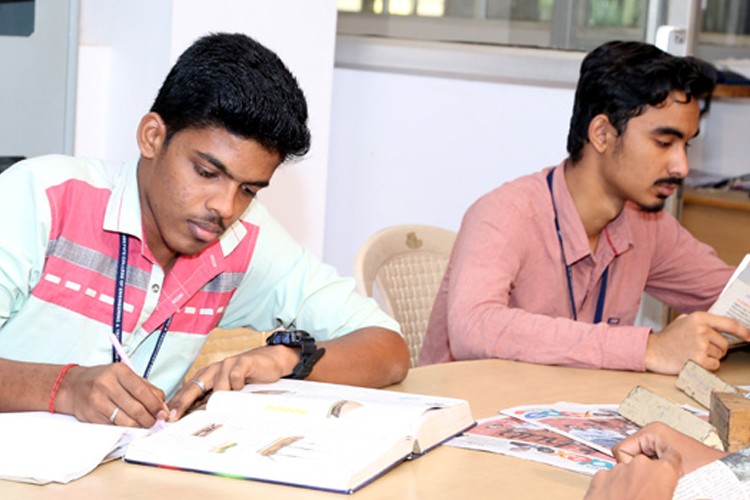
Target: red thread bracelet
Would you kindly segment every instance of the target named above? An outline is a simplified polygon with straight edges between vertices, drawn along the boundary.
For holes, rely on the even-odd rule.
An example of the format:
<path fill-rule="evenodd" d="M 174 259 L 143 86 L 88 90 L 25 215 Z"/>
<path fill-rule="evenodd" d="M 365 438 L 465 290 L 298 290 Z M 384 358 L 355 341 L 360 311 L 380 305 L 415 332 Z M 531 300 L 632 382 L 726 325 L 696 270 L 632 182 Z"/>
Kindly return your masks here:
<path fill-rule="evenodd" d="M 69 363 L 62 368 L 58 374 L 50 394 L 49 398 L 48 407 L 48 411 L 53 414 L 56 413 L 54 406 L 54 399 L 57 393 L 63 379 L 66 374 L 70 368 L 79 365 L 75 363 Z"/>

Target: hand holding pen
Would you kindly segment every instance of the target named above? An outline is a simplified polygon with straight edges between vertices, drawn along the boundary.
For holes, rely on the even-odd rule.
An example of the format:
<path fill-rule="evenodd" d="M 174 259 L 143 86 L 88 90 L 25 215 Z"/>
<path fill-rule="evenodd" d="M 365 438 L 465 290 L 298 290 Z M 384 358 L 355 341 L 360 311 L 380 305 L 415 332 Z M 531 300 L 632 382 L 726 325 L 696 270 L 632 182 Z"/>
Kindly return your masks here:
<path fill-rule="evenodd" d="M 121 362 L 128 367 L 133 374 L 138 375 L 138 374 L 134 366 L 119 340 L 117 338 L 112 332 L 108 332 L 109 340 L 119 357 Z M 157 422 L 153 425 L 161 425 L 170 417 L 170 411 L 165 403 L 163 393 L 159 391 L 161 402 L 161 407 L 155 416 Z M 116 404 L 115 405 L 109 417 L 109 421 L 115 425 L 127 425 L 118 423 L 117 418 L 121 411 L 121 407 Z M 144 379 L 141 379 L 145 382 L 148 382 Z"/>

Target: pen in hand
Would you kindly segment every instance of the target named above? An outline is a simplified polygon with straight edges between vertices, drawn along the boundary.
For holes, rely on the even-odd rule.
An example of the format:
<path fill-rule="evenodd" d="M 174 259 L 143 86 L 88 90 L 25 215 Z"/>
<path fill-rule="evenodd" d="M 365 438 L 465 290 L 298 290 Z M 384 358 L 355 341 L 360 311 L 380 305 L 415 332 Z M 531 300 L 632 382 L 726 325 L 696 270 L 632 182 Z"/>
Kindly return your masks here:
<path fill-rule="evenodd" d="M 110 342 L 115 350 L 119 356 L 122 362 L 135 373 L 137 373 L 132 363 L 129 358 L 125 352 L 123 347 L 120 342 L 115 335 L 111 332 L 108 333 Z"/>
<path fill-rule="evenodd" d="M 111 344 L 119 356 L 122 363 L 123 363 L 132 371 L 137 374 L 137 372 L 119 340 L 117 338 L 111 331 L 108 335 Z M 163 406 L 164 416 L 162 417 L 157 416 L 157 421 L 154 427 L 163 426 L 165 421 L 170 414 L 169 410 L 165 402 Z"/>

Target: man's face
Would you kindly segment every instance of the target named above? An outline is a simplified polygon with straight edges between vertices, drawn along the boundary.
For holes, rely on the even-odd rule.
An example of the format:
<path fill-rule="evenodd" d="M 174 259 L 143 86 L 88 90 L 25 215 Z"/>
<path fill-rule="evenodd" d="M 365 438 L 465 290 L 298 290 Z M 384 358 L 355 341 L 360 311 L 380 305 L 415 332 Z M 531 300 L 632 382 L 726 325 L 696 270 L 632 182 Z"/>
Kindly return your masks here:
<path fill-rule="evenodd" d="M 621 198 L 632 201 L 646 211 L 657 211 L 663 208 L 666 200 L 678 187 L 688 172 L 687 151 L 688 143 L 698 132 L 700 112 L 698 102 L 694 99 L 687 103 L 684 94 L 674 93 L 658 106 L 650 106 L 640 115 L 630 119 L 623 133 L 617 139 L 605 171 L 612 194 Z"/>
<path fill-rule="evenodd" d="M 184 130 L 174 134 L 169 142 L 165 144 L 157 123 L 152 123 L 151 146 L 141 144 L 141 157 L 138 176 L 144 229 L 147 242 L 158 263 L 168 270 L 177 254 L 188 255 L 197 254 L 214 241 L 243 214 L 259 190 L 269 184 L 272 175 L 280 162 L 279 155 L 264 148 L 254 140 L 238 137 L 221 128 L 214 127 Z M 151 119 L 161 122 L 157 115 Z"/>

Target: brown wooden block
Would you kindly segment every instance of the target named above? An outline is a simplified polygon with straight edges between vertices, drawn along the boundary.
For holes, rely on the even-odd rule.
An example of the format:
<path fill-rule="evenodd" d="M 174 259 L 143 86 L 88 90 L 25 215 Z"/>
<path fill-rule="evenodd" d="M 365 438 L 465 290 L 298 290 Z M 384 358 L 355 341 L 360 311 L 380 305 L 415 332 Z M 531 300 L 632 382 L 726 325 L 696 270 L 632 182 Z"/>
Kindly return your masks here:
<path fill-rule="evenodd" d="M 692 398 L 698 403 L 708 409 L 711 404 L 711 393 L 714 391 L 736 393 L 738 389 L 702 367 L 693 361 L 689 359 L 680 372 L 675 385 L 687 395 Z"/>
<path fill-rule="evenodd" d="M 623 402 L 619 405 L 618 412 L 625 417 L 638 425 L 643 426 L 651 422 L 660 421 L 681 432 L 711 447 L 718 449 L 723 449 L 722 442 L 713 426 L 709 423 L 678 405 L 656 394 L 641 386 L 635 386 Z"/>
<path fill-rule="evenodd" d="M 714 392 L 711 397 L 710 422 L 716 429 L 726 451 L 735 452 L 750 445 L 750 400 L 738 394 L 730 393 Z"/>

